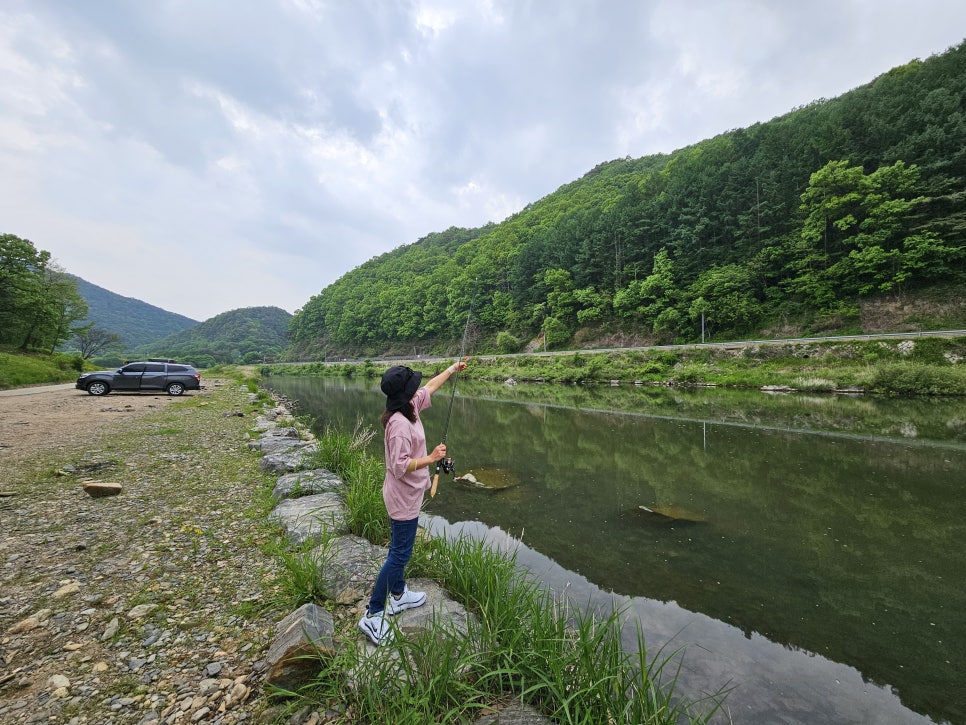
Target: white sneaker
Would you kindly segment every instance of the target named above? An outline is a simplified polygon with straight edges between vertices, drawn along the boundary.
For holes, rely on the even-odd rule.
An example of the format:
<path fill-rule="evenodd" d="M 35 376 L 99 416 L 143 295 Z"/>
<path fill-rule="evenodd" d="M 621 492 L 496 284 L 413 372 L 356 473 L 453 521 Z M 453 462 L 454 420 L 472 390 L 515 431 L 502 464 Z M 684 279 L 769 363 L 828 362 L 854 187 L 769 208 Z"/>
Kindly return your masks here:
<path fill-rule="evenodd" d="M 403 592 L 398 598 L 391 594 L 389 595 L 386 610 L 389 615 L 393 615 L 404 610 L 421 606 L 426 602 L 426 594 L 423 592 L 410 591 L 406 585 Z"/>
<path fill-rule="evenodd" d="M 370 639 L 377 646 L 392 639 L 392 633 L 390 625 L 384 616 L 387 612 L 379 612 L 370 616 L 367 608 L 366 612 L 359 621 L 358 626 Z"/>

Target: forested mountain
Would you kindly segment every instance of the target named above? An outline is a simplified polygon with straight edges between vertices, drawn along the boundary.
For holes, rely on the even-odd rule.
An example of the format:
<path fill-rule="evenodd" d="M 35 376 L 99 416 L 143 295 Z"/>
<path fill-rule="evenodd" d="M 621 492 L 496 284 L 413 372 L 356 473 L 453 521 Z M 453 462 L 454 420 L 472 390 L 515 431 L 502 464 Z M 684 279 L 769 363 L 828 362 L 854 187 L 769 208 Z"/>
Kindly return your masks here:
<path fill-rule="evenodd" d="M 966 42 L 942 54 L 903 65 L 836 99 L 821 99 L 765 123 L 734 130 L 668 154 L 606 162 L 501 223 L 474 230 L 449 229 L 368 261 L 311 298 L 292 320 L 293 350 L 303 357 L 340 351 L 375 352 L 441 349 L 459 342 L 471 298 L 478 349 L 514 351 L 539 334 L 549 347 L 571 345 L 591 336 L 637 334 L 659 341 L 700 340 L 702 318 L 710 336 L 738 336 L 784 325 L 803 331 L 822 328 L 855 329 L 859 302 L 875 295 L 901 296 L 938 283 L 961 285 L 966 277 Z"/>
<path fill-rule="evenodd" d="M 86 322 L 93 323 L 94 327 L 119 336 L 121 344 L 127 349 L 132 349 L 155 341 L 198 324 L 198 322 L 182 315 L 167 311 L 134 298 L 125 297 L 93 284 L 79 277 L 70 275 L 76 283 L 79 294 L 87 303 L 88 311 Z"/>
<path fill-rule="evenodd" d="M 278 307 L 253 307 L 233 310 L 218 315 L 195 326 L 148 345 L 141 346 L 137 351 L 140 356 L 169 357 L 204 367 L 219 363 L 243 363 L 273 361 L 288 345 L 287 334 L 292 315 Z"/>

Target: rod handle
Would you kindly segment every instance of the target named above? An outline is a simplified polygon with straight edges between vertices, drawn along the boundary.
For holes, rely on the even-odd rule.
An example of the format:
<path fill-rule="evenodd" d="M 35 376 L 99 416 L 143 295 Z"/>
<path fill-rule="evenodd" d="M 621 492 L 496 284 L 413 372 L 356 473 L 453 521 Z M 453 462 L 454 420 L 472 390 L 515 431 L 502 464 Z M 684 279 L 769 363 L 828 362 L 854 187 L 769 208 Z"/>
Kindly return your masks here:
<path fill-rule="evenodd" d="M 433 477 L 432 482 L 430 493 L 431 498 L 435 497 L 439 478 L 439 474 L 437 470 Z"/>

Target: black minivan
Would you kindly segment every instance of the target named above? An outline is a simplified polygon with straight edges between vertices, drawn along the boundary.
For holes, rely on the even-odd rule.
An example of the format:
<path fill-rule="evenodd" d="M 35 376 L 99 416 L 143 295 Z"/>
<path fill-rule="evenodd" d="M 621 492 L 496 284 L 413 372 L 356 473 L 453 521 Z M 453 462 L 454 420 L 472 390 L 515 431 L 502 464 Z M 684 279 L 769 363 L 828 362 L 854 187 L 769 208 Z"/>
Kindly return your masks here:
<path fill-rule="evenodd" d="M 187 390 L 200 390 L 200 373 L 190 365 L 156 361 L 131 362 L 116 370 L 98 371 L 80 374 L 76 382 L 76 388 L 87 391 L 91 395 L 105 395 L 113 390 L 119 392 L 165 392 L 170 395 L 179 396 Z"/>

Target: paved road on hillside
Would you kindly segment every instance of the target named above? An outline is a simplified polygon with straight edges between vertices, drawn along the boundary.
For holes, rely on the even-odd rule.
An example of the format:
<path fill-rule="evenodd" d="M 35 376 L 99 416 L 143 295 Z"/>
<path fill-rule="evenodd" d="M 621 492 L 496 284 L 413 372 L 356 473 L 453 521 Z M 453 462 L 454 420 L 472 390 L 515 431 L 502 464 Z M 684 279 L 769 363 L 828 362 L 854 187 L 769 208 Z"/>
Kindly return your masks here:
<path fill-rule="evenodd" d="M 927 331 L 898 333 L 864 334 L 841 336 L 790 338 L 716 342 L 648 346 L 618 347 L 572 350 L 540 351 L 500 355 L 473 355 L 479 358 L 537 356 L 553 356 L 615 352 L 659 350 L 677 350 L 714 347 L 722 348 L 809 343 L 856 341 L 865 341 L 881 339 L 908 339 L 922 337 L 957 337 L 966 336 L 966 330 Z M 452 359 L 452 356 L 442 356 L 392 356 L 366 358 L 375 361 L 406 361 L 429 362 Z M 325 364 L 338 364 L 344 362 L 362 362 L 363 358 L 339 358 L 331 360 L 325 360 Z M 297 362 L 280 364 L 303 364 Z"/>

